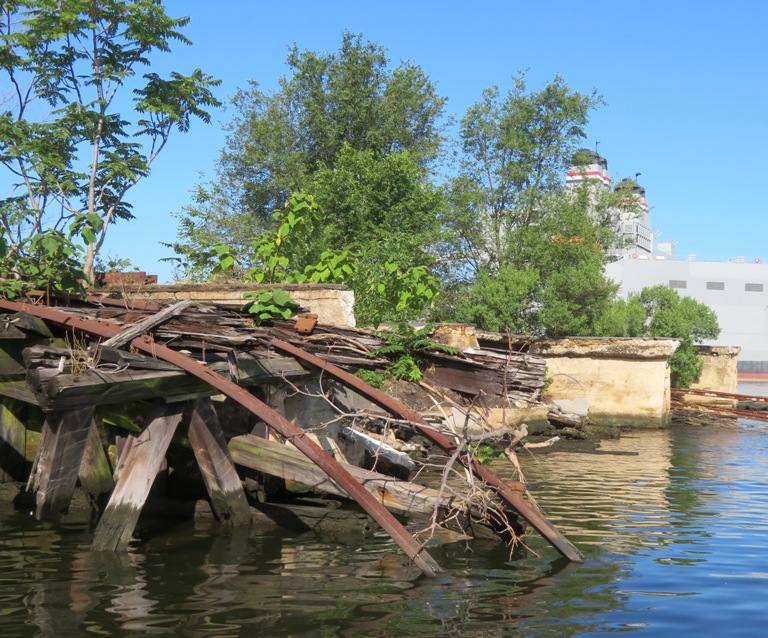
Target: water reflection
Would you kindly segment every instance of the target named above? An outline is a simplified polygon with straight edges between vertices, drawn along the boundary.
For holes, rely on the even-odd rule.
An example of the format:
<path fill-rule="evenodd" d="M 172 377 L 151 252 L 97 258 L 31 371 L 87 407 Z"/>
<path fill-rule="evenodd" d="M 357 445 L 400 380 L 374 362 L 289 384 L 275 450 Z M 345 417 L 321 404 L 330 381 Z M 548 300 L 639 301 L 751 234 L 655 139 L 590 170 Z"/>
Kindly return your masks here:
<path fill-rule="evenodd" d="M 58 526 L 48 525 L 13 509 L 0 512 L 0 628 L 7 636 L 157 635 L 210 636 L 434 636 L 577 636 L 614 631 L 666 636 L 679 630 L 706 636 L 758 635 L 768 616 L 762 601 L 768 577 L 764 543 L 768 529 L 768 426 L 740 422 L 725 426 L 628 433 L 619 441 L 605 441 L 599 454 L 555 453 L 521 458 L 526 475 L 545 512 L 588 557 L 583 566 L 568 563 L 536 536 L 510 560 L 506 548 L 490 540 L 443 546 L 432 551 L 447 573 L 438 579 L 424 579 L 385 536 L 339 543 L 304 534 L 223 529 L 209 524 L 189 525 L 153 536 L 124 554 L 91 553 L 87 521 L 68 520 Z"/>

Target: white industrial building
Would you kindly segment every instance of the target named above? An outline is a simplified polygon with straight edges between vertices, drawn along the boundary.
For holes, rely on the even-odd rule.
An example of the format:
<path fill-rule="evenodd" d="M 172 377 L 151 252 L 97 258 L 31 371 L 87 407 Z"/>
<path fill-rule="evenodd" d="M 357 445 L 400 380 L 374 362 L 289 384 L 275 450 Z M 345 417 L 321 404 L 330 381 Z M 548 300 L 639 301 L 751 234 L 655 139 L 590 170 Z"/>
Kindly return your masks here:
<path fill-rule="evenodd" d="M 686 260 L 676 260 L 674 254 L 674 242 L 654 245 L 644 188 L 632 180 L 622 180 L 629 184 L 640 205 L 640 212 L 635 216 L 620 215 L 617 230 L 625 242 L 621 249 L 612 253 L 618 258 L 606 267 L 606 275 L 621 284 L 620 293 L 624 298 L 647 287 L 661 284 L 676 289 L 681 296 L 688 296 L 710 307 L 717 315 L 721 331 L 719 339 L 707 345 L 740 346 L 739 373 L 768 374 L 768 265 L 758 260 L 749 261 L 741 257 L 727 262 L 697 261 L 693 255 Z M 570 188 L 588 179 L 598 189 L 610 188 L 611 183 L 606 160 L 595 152 L 584 150 L 579 168 L 569 170 L 565 182 Z"/>

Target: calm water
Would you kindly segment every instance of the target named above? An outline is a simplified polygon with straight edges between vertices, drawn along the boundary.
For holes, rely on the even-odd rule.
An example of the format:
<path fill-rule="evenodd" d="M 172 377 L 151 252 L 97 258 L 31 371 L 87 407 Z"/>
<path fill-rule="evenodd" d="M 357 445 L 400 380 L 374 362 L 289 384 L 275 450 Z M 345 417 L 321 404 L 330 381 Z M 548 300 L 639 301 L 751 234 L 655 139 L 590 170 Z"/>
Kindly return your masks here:
<path fill-rule="evenodd" d="M 434 555 L 448 572 L 434 581 L 421 578 L 386 538 L 335 544 L 306 535 L 244 531 L 222 533 L 201 524 L 175 528 L 120 555 L 91 554 L 87 524 L 74 520 L 52 527 L 8 507 L 0 513 L 0 635 L 5 636 L 301 636 L 580 636 L 609 633 L 649 636 L 763 636 L 768 616 L 768 424 L 742 422 L 730 425 L 627 433 L 621 440 L 602 443 L 603 454 L 557 453 L 521 458 L 533 492 L 552 520 L 588 556 L 584 565 L 569 564 L 538 538 L 530 538 L 530 548 L 510 562 L 505 549 L 490 541 L 436 549 Z"/>

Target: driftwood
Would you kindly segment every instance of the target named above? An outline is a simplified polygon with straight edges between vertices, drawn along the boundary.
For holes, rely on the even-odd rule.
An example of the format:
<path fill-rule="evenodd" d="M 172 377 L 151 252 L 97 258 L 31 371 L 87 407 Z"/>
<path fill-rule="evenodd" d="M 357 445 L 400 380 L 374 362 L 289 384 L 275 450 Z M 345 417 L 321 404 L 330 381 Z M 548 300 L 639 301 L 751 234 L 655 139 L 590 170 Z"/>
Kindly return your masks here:
<path fill-rule="evenodd" d="M 584 424 L 585 418 L 579 415 L 573 414 L 568 414 L 554 410 L 550 410 L 548 413 L 547 418 L 550 423 L 557 428 L 570 428 L 581 429 Z"/>

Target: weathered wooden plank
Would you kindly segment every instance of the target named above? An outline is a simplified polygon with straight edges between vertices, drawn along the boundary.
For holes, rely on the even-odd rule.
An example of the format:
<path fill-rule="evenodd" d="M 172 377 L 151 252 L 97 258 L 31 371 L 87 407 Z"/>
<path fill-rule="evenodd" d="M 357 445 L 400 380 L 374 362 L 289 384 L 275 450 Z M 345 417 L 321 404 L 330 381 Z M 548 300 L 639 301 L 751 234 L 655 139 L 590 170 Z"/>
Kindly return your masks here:
<path fill-rule="evenodd" d="M 38 401 L 37 397 L 28 387 L 26 380 L 16 380 L 0 381 L 0 396 L 16 399 L 31 404 L 38 405 Z"/>
<path fill-rule="evenodd" d="M 5 378 L 22 377 L 26 374 L 26 366 L 23 353 L 27 347 L 38 344 L 45 346 L 49 346 L 52 340 L 38 337 L 31 338 L 22 332 L 24 336 L 20 339 L 16 339 L 8 340 L 0 339 L 0 376 Z"/>
<path fill-rule="evenodd" d="M 75 375 L 61 374 L 48 368 L 39 368 L 28 372 L 28 385 L 34 391 L 37 402 L 46 410 L 56 410 L 69 409 L 87 405 L 103 405 L 161 398 L 177 401 L 210 396 L 219 392 L 205 382 L 181 371 L 147 370 L 137 370 L 129 369 L 118 372 L 109 372 L 96 369 Z M 307 371 L 293 359 L 287 358 L 264 359 L 240 358 L 237 364 L 238 383 L 245 386 L 308 375 Z M 229 375 L 230 367 L 225 361 L 210 365 L 211 369 Z"/>
<path fill-rule="evenodd" d="M 26 339 L 28 335 L 13 325 L 8 319 L 6 315 L 0 322 L 0 340 L 21 340 Z"/>
<path fill-rule="evenodd" d="M 112 469 L 103 446 L 95 419 L 92 419 L 88 434 L 85 450 L 79 472 L 79 477 L 81 485 L 91 497 L 94 502 L 98 502 L 103 496 L 111 492 L 114 487 L 114 480 L 112 476 Z"/>
<path fill-rule="evenodd" d="M 234 525 L 245 525 L 251 522 L 250 510 L 245 493 L 228 449 L 226 439 L 213 404 L 209 399 L 200 399 L 195 402 L 188 429 L 188 436 L 209 494 L 214 511 L 220 520 L 228 521 Z"/>
<path fill-rule="evenodd" d="M 61 371 L 68 374 L 72 374 L 72 359 L 74 358 L 80 361 L 92 360 L 92 366 L 107 364 L 117 369 L 127 367 L 137 370 L 155 370 L 178 371 L 177 367 L 161 360 L 137 353 L 132 353 L 103 346 L 99 346 L 95 354 L 85 351 L 74 351 L 70 348 L 61 348 L 43 345 L 34 345 L 23 349 L 23 359 L 27 368 L 58 368 L 62 359 L 64 364 Z"/>
<path fill-rule="evenodd" d="M 33 333 L 45 337 L 52 338 L 53 334 L 50 330 L 45 321 L 40 318 L 25 312 L 19 312 L 12 315 L 6 320 L 16 328 L 28 333 Z"/>
<path fill-rule="evenodd" d="M 127 548 L 136 526 L 142 508 L 164 459 L 169 445 L 183 414 L 184 404 L 157 404 L 148 417 L 146 428 L 137 436 L 129 436 L 118 461 L 118 476 L 117 483 L 104 513 L 95 530 L 92 548 L 97 551 L 119 551 Z"/>
<path fill-rule="evenodd" d="M 110 338 L 103 343 L 105 347 L 119 348 L 125 345 L 137 337 L 166 321 L 170 318 L 179 314 L 186 308 L 193 303 L 191 299 L 186 299 L 170 306 L 140 321 L 121 333 Z"/>
<path fill-rule="evenodd" d="M 40 520 L 49 516 L 56 516 L 67 512 L 76 484 L 81 463 L 94 410 L 92 407 L 64 412 L 51 412 L 46 417 L 37 457 L 33 469 L 29 484 L 36 497 L 36 518 Z"/>
<path fill-rule="evenodd" d="M 408 478 L 412 472 L 416 469 L 416 462 L 407 454 L 402 452 L 383 442 L 373 438 L 364 433 L 346 426 L 341 428 L 340 436 L 354 441 L 358 441 L 363 445 L 365 449 L 376 461 L 380 461 L 383 467 L 392 466 L 396 471 L 392 473 L 399 478 Z"/>
<path fill-rule="evenodd" d="M 0 403 L 0 482 L 9 482 L 23 480 L 26 474 L 26 430 L 25 426 L 18 416 L 22 407 L 18 401 L 5 398 Z"/>
<path fill-rule="evenodd" d="M 301 483 L 311 488 L 347 498 L 346 492 L 341 488 L 296 449 L 286 445 L 251 435 L 241 435 L 230 440 L 229 448 L 235 463 L 254 470 Z M 378 501 L 393 512 L 409 515 L 418 514 L 431 515 L 437 503 L 442 507 L 450 507 L 452 500 L 449 494 L 443 496 L 436 490 L 347 464 L 342 464 Z"/>

